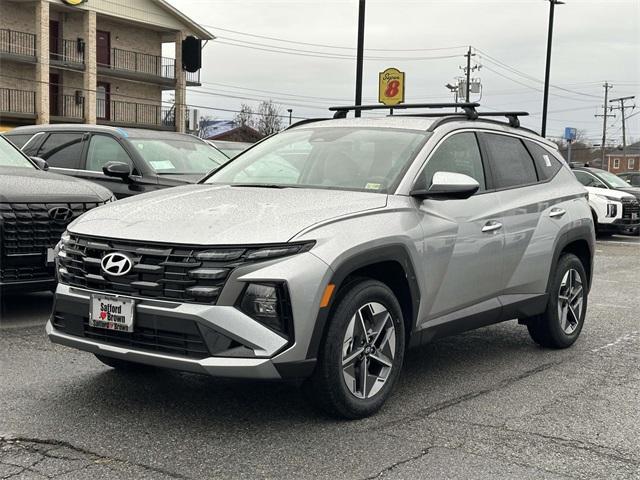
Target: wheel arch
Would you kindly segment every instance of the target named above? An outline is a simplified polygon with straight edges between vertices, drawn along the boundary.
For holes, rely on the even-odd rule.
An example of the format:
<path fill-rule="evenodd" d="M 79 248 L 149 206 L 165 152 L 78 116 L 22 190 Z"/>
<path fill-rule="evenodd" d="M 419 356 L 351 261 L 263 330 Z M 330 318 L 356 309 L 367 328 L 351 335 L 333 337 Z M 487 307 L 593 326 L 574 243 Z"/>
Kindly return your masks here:
<path fill-rule="evenodd" d="M 402 309 L 405 325 L 405 330 L 408 340 L 415 327 L 420 301 L 420 292 L 414 266 L 406 246 L 398 244 L 372 248 L 358 253 L 345 259 L 334 269 L 334 273 L 329 283 L 335 285 L 334 293 L 328 306 L 319 310 L 316 320 L 313 333 L 306 358 L 316 358 L 321 344 L 326 334 L 329 318 L 333 310 L 341 288 L 358 279 L 369 278 L 380 281 L 390 288 L 398 300 Z"/>
<path fill-rule="evenodd" d="M 557 268 L 558 261 L 562 254 L 571 253 L 577 256 L 581 261 L 587 274 L 588 288 L 590 289 L 592 283 L 593 271 L 593 259 L 595 248 L 595 240 L 591 229 L 586 224 L 565 232 L 559 239 L 555 248 L 549 277 L 547 285 L 547 292 L 549 292 L 550 285 L 554 274 Z"/>

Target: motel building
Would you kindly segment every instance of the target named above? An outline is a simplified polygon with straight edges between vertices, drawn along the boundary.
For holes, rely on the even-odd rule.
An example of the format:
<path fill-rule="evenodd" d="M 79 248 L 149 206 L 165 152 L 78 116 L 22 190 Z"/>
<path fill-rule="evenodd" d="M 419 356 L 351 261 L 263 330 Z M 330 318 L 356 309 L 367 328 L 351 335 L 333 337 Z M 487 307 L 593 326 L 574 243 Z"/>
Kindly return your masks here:
<path fill-rule="evenodd" d="M 183 69 L 183 40 L 188 37 L 197 47 L 196 52 L 215 37 L 163 0 L 0 0 L 0 132 L 20 125 L 58 123 L 84 123 L 178 131 L 184 131 L 187 124 L 186 87 L 200 85 L 200 70 L 188 72 Z M 192 48 L 184 57 L 194 57 Z M 176 53 L 163 56 L 163 52 Z"/>

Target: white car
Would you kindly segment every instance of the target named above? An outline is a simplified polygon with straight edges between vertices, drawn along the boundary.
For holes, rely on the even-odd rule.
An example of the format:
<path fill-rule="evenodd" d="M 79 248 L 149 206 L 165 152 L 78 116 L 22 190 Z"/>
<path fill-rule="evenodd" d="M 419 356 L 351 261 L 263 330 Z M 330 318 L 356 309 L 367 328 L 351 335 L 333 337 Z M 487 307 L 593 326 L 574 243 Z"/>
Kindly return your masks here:
<path fill-rule="evenodd" d="M 588 200 L 594 216 L 594 221 L 596 228 L 598 234 L 617 233 L 625 231 L 630 227 L 623 222 L 623 203 L 632 203 L 636 202 L 635 196 L 620 191 L 612 190 L 607 190 L 595 187 L 586 187 L 589 193 Z"/>

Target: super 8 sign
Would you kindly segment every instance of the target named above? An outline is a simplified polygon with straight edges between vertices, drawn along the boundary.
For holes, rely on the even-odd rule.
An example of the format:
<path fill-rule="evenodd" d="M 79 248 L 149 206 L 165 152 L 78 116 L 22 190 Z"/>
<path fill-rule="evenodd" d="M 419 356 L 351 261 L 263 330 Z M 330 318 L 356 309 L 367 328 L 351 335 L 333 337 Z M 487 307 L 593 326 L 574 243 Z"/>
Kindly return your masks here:
<path fill-rule="evenodd" d="M 404 102 L 404 89 L 405 73 L 395 68 L 389 68 L 384 71 L 379 73 L 379 102 L 385 105 L 391 106 L 399 104 Z"/>

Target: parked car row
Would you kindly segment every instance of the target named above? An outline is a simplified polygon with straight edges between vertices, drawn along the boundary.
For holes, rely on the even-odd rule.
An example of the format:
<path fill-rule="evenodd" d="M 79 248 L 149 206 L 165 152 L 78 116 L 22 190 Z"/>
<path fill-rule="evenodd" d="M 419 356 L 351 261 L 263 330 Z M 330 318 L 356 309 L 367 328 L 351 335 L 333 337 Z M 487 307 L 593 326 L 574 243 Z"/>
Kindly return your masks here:
<path fill-rule="evenodd" d="M 635 235 L 640 234 L 640 188 L 629 185 L 626 181 L 612 173 L 599 169 L 587 167 L 574 167 L 573 171 L 577 178 L 586 188 L 589 192 L 589 202 L 598 234 L 605 235 L 615 233 L 625 233 Z"/>
<path fill-rule="evenodd" d="M 20 127 L 6 134 L 7 138 L 22 149 L 25 154 L 45 160 L 49 168 L 54 172 L 92 181 L 110 189 L 118 199 L 173 186 L 194 183 L 211 171 L 226 163 L 230 159 L 214 146 L 194 136 L 180 133 L 90 125 L 69 124 L 65 125 L 40 125 Z"/>

